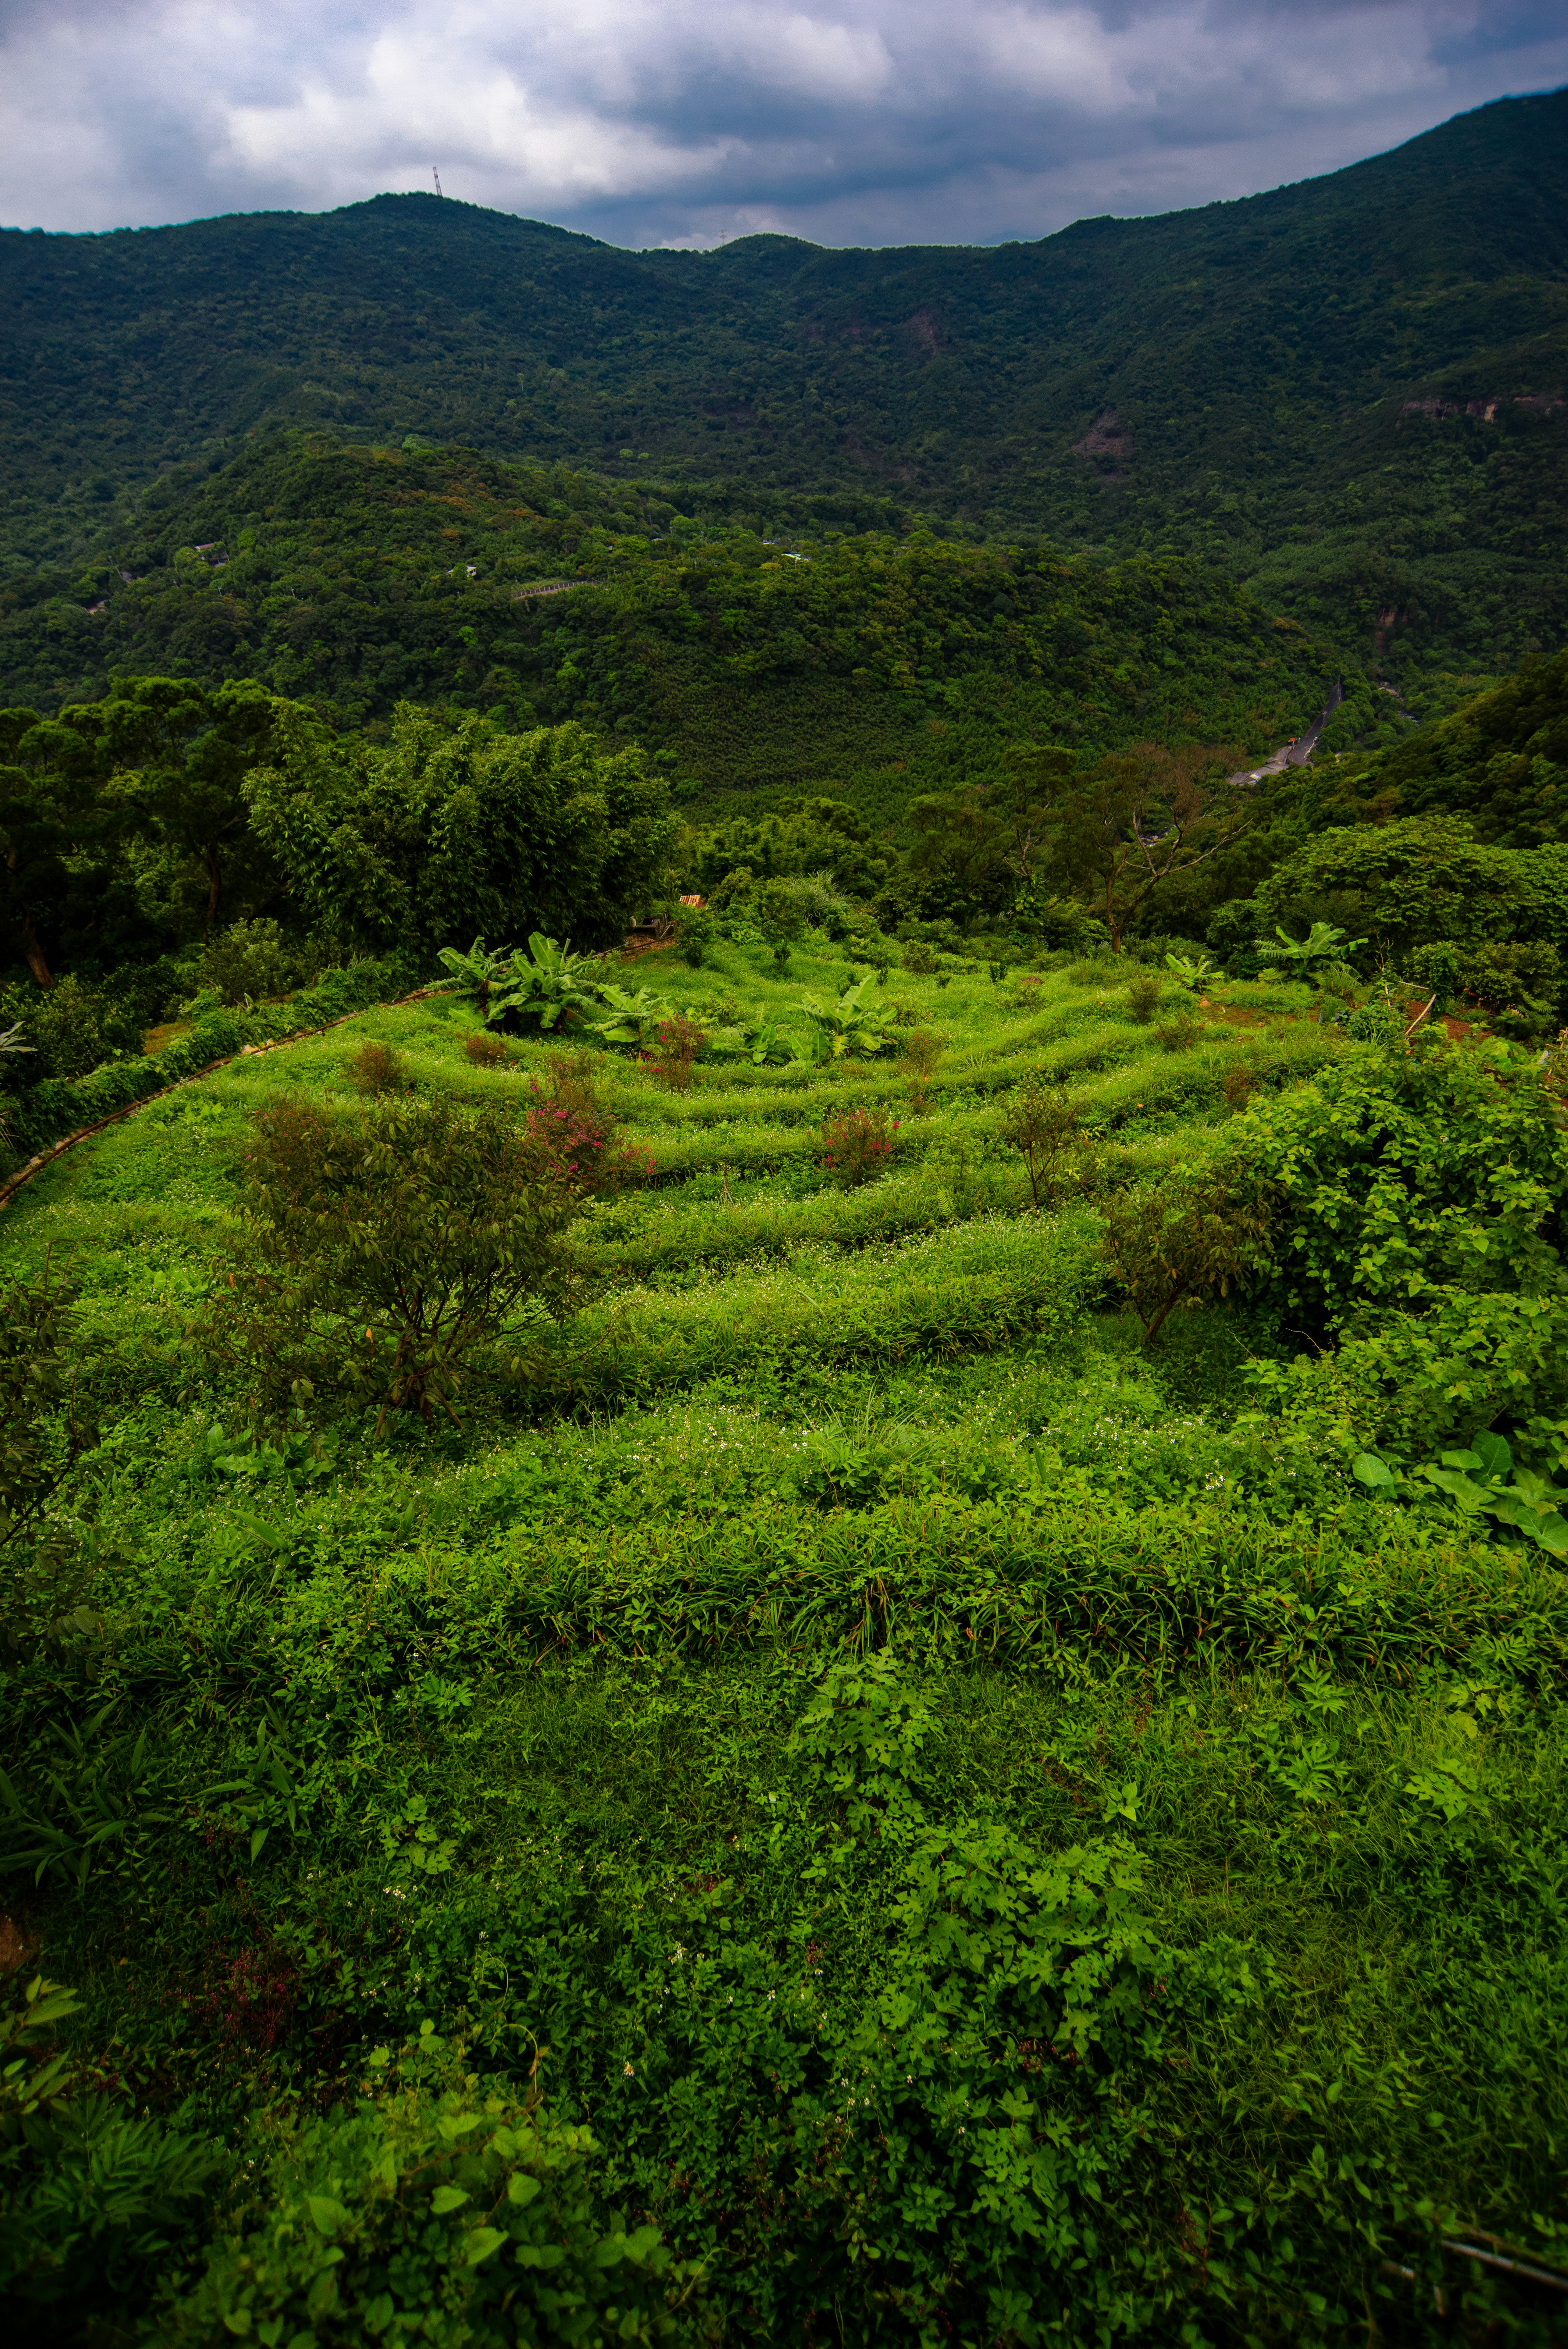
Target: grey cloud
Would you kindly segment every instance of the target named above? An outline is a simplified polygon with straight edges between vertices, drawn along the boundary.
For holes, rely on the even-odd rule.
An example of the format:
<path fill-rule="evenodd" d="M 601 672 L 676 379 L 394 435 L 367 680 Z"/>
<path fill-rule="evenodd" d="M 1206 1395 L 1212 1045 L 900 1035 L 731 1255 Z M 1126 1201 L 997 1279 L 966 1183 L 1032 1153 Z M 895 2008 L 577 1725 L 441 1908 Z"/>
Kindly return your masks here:
<path fill-rule="evenodd" d="M 265 207 L 325 208 L 389 188 L 428 187 L 437 162 L 448 192 L 633 243 L 699 243 L 765 227 L 839 243 L 1037 236 L 1086 212 L 1144 212 L 1233 195 L 1339 167 L 1492 96 L 1568 80 L 1568 31 L 1559 7 L 1446 0 L 584 0 L 546 16 L 508 0 L 451 0 L 440 16 L 408 0 L 371 7 L 304 0 L 15 0 L 0 15 L 0 218 L 27 227 L 96 228 Z"/>

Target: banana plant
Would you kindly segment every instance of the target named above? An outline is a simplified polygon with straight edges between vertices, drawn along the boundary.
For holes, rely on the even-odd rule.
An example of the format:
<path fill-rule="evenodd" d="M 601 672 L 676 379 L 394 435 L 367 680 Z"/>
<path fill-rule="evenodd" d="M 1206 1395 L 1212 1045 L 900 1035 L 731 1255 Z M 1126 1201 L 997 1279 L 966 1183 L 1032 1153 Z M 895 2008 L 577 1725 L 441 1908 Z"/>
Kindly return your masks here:
<path fill-rule="evenodd" d="M 1277 925 L 1274 940 L 1255 939 L 1253 948 L 1260 961 L 1284 962 L 1295 969 L 1304 977 L 1310 977 L 1316 967 L 1342 963 L 1348 955 L 1367 943 L 1365 938 L 1350 939 L 1345 930 L 1320 919 L 1315 920 L 1305 940 L 1294 940 Z"/>
<path fill-rule="evenodd" d="M 801 1006 L 827 1042 L 829 1058 L 876 1057 L 889 1043 L 890 1019 L 886 1009 L 866 1000 L 867 989 L 873 985 L 873 974 L 868 973 L 859 981 L 844 988 L 833 1004 L 825 1007 L 816 997 L 804 997 Z"/>
<path fill-rule="evenodd" d="M 1191 957 L 1168 952 L 1165 958 L 1166 968 L 1177 984 L 1195 993 L 1217 975 L 1215 966 L 1206 954 Z"/>
<path fill-rule="evenodd" d="M 585 1019 L 588 1030 L 607 1044 L 641 1046 L 647 1030 L 672 1017 L 671 1006 L 646 988 L 632 992 L 606 981 L 596 988 L 599 1003 L 603 1007 L 602 1016 Z"/>
<path fill-rule="evenodd" d="M 527 955 L 515 952 L 499 990 L 492 996 L 486 1018 L 492 1026 L 509 1017 L 542 1032 L 553 1030 L 577 1015 L 595 1009 L 601 990 L 590 981 L 591 958 L 572 954 L 570 947 L 540 933 L 530 934 Z"/>
<path fill-rule="evenodd" d="M 467 953 L 449 947 L 439 949 L 437 959 L 454 977 L 459 996 L 475 1003 L 481 1012 L 488 1012 L 494 991 L 504 983 L 515 961 L 516 949 L 510 947 L 489 950 L 482 936 L 476 938 Z"/>
<path fill-rule="evenodd" d="M 747 1056 L 755 1069 L 764 1069 L 771 1062 L 777 1067 L 786 1067 L 799 1060 L 810 1060 L 810 1051 L 800 1040 L 778 1024 L 776 1019 L 765 1019 L 763 1026 L 753 1029 L 747 1038 Z"/>

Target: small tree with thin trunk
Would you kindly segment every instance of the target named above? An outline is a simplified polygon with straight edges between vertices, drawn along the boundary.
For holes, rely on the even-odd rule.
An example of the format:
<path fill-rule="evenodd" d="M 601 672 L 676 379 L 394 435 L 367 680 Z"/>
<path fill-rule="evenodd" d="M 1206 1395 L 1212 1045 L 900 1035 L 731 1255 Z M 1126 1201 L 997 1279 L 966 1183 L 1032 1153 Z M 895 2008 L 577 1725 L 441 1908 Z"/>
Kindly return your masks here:
<path fill-rule="evenodd" d="M 424 1102 L 394 1095 L 345 1120 L 297 1101 L 274 1101 L 257 1115 L 248 1157 L 242 1227 L 199 1330 L 211 1359 L 250 1381 L 253 1408 L 267 1413 L 334 1392 L 378 1408 L 378 1430 L 392 1412 L 412 1411 L 428 1423 L 439 1409 L 456 1421 L 455 1402 L 487 1354 L 511 1355 L 515 1370 L 526 1336 L 567 1299 L 571 1284 L 560 1237 L 580 1195 L 562 1155 L 518 1123 L 500 1102 L 468 1113 L 442 1095 Z"/>
<path fill-rule="evenodd" d="M 1231 1159 L 1113 1197 L 1106 1206 L 1103 1252 L 1107 1271 L 1127 1295 L 1144 1327 L 1146 1344 L 1153 1342 L 1172 1309 L 1228 1295 L 1264 1266 L 1269 1256 L 1273 1195 L 1267 1183 L 1244 1162 Z"/>
<path fill-rule="evenodd" d="M 1035 1207 L 1050 1203 L 1064 1157 L 1079 1141 L 1080 1111 L 1061 1084 L 1053 1084 L 1041 1069 L 1030 1071 L 1016 1088 L 1005 1112 L 1001 1131 L 1003 1141 L 1024 1156 Z"/>

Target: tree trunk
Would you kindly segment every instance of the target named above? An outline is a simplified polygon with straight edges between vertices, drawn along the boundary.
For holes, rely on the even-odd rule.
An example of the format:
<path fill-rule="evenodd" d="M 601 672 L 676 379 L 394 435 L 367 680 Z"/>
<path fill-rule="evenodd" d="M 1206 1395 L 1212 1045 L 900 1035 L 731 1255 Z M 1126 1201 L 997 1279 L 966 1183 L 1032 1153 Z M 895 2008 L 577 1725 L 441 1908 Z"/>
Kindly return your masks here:
<path fill-rule="evenodd" d="M 204 939 L 210 939 L 216 919 L 220 902 L 222 881 L 222 869 L 218 851 L 215 844 L 210 844 L 204 853 L 209 879 L 209 889 L 204 926 Z"/>
<path fill-rule="evenodd" d="M 36 982 L 45 990 L 52 989 L 56 983 L 47 964 L 31 914 L 24 913 L 21 918 L 21 930 L 26 958 Z"/>

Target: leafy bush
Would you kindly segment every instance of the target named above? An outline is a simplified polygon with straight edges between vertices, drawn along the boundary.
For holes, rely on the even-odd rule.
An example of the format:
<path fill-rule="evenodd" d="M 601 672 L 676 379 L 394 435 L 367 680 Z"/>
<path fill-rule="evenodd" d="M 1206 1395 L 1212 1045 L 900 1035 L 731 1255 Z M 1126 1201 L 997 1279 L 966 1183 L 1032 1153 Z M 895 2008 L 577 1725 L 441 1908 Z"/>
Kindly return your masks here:
<path fill-rule="evenodd" d="M 716 916 L 705 907 L 683 905 L 676 918 L 676 937 L 682 960 L 694 969 L 701 968 L 718 936 L 718 924 Z"/>
<path fill-rule="evenodd" d="M 296 960 L 275 921 L 260 918 L 237 920 L 205 946 L 198 968 L 198 985 L 231 1006 L 285 993 L 297 976 Z"/>
<path fill-rule="evenodd" d="M 896 1120 L 890 1122 L 885 1109 L 859 1107 L 828 1115 L 822 1126 L 823 1166 L 842 1187 L 852 1188 L 881 1174 L 892 1164 L 899 1126 Z"/>
<path fill-rule="evenodd" d="M 598 2186 L 597 2145 L 588 2129 L 554 2123 L 531 2095 L 480 2081 L 429 2028 L 395 2062 L 382 2050 L 370 2058 L 370 2076 L 347 2116 L 302 2119 L 285 2134 L 253 2186 L 239 2228 L 218 2238 L 201 2282 L 165 2310 L 155 2329 L 160 2344 L 222 2344 L 237 2336 L 266 2344 L 419 2338 L 448 2344 L 651 2343 L 674 2339 L 702 2280 L 700 2268 L 674 2263 L 656 2230 L 603 2208 Z"/>
<path fill-rule="evenodd" d="M 368 1099 L 407 1090 L 410 1081 L 405 1061 L 395 1050 L 385 1043 L 369 1039 L 362 1044 L 348 1061 L 345 1074 L 354 1088 Z"/>
<path fill-rule="evenodd" d="M 455 1420 L 454 1400 L 488 1348 L 519 1341 L 548 1319 L 546 1301 L 562 1295 L 566 1278 L 556 1238 L 572 1215 L 573 1190 L 561 1164 L 535 1136 L 521 1133 L 499 1104 L 469 1115 L 441 1094 L 417 1105 L 399 1100 L 377 1103 L 346 1123 L 292 1099 L 276 1100 L 257 1113 L 246 1161 L 242 1233 L 232 1248 L 229 1284 L 218 1289 L 200 1328 L 211 1361 L 250 1380 L 257 1405 L 274 1410 L 331 1392 L 378 1404 L 380 1426 L 390 1411 L 415 1411 L 428 1423 L 438 1405 Z"/>
<path fill-rule="evenodd" d="M 1171 1180 L 1113 1196 L 1105 1206 L 1105 1263 L 1111 1277 L 1125 1292 L 1144 1326 L 1146 1343 L 1154 1340 L 1172 1309 L 1218 1295 L 1223 1298 L 1256 1274 L 1269 1257 L 1272 1202 L 1266 1186 L 1242 1158 L 1233 1158 Z"/>
<path fill-rule="evenodd" d="M 1450 1046 L 1435 1035 L 1418 1051 L 1353 1055 L 1321 1071 L 1310 1085 L 1281 1095 L 1249 1115 L 1247 1143 L 1281 1199 L 1274 1281 L 1295 1325 L 1321 1339 L 1364 1309 L 1388 1307 L 1408 1313 L 1451 1289 L 1499 1288 L 1524 1295 L 1555 1292 L 1563 1280 L 1559 1220 L 1568 1198 L 1568 1145 L 1537 1072 L 1497 1045 L 1484 1050 Z"/>
<path fill-rule="evenodd" d="M 1359 1427 L 1363 1437 L 1408 1452 L 1449 1437 L 1465 1444 L 1503 1414 L 1518 1424 L 1561 1417 L 1567 1407 L 1562 1216 L 1568 1192 L 1568 1146 L 1542 1073 L 1500 1046 L 1458 1048 L 1421 1030 L 1412 1048 L 1357 1054 L 1321 1072 L 1313 1084 L 1246 1113 L 1246 1145 L 1278 1197 L 1274 1258 L 1266 1285 L 1284 1319 L 1330 1353 L 1253 1373 L 1264 1389 L 1311 1423 Z"/>
<path fill-rule="evenodd" d="M 1439 941 L 1418 948 L 1409 958 L 1410 974 L 1418 985 L 1438 997 L 1439 1009 L 1458 992 L 1472 999 L 1489 1012 L 1491 1024 L 1501 1032 L 1529 1038 L 1544 1035 L 1556 1025 L 1558 999 L 1563 986 L 1562 957 L 1557 947 L 1546 942 L 1473 943 Z"/>
<path fill-rule="evenodd" d="M 88 985 L 69 972 L 50 989 L 11 990 L 7 1003 L 22 1011 L 22 1041 L 37 1054 L 27 1065 L 26 1075 L 33 1081 L 52 1077 L 74 1081 L 85 1076 L 116 1055 L 140 1053 L 141 1029 L 132 1011 L 110 992 Z"/>

